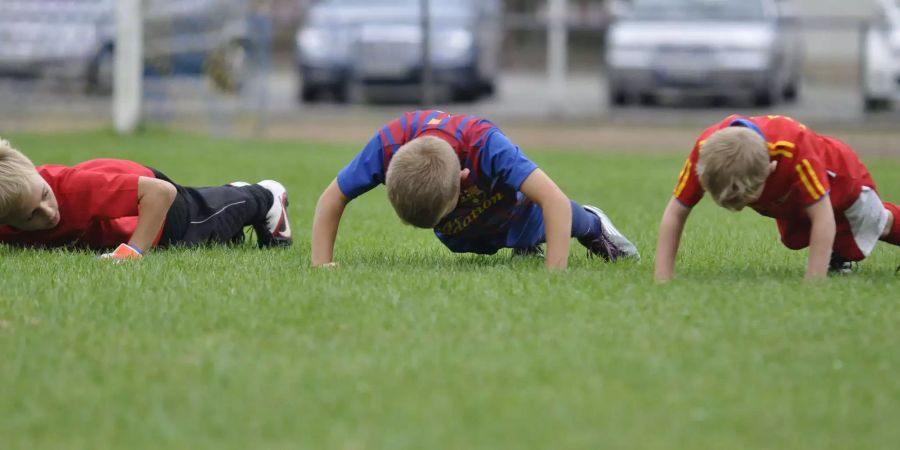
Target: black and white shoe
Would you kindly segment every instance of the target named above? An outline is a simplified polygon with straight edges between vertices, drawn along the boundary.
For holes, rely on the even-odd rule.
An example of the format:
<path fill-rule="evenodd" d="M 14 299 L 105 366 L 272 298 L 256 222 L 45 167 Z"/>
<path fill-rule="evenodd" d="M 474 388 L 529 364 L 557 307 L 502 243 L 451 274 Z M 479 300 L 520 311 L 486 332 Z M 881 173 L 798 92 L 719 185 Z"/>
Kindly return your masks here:
<path fill-rule="evenodd" d="M 600 256 L 607 261 L 615 261 L 623 259 L 631 259 L 635 261 L 640 261 L 640 255 L 635 245 L 622 234 L 614 225 L 608 216 L 600 209 L 596 207 L 588 205 L 583 205 L 584 209 L 590 213 L 596 215 L 599 219 L 601 227 L 600 233 L 595 238 L 579 238 L 579 242 L 589 250 L 589 256 L 592 255 Z"/>
<path fill-rule="evenodd" d="M 292 245 L 292 237 L 291 230 L 287 214 L 288 200 L 288 196 L 286 188 L 279 182 L 272 180 L 263 180 L 256 184 L 272 193 L 273 197 L 273 204 L 267 213 L 265 223 L 254 225 L 257 236 L 257 240 L 259 247 L 269 247 L 273 246 L 284 247 L 288 247 Z"/>
<path fill-rule="evenodd" d="M 829 263 L 828 272 L 829 275 L 849 275 L 857 268 L 855 263 L 843 257 L 836 253 L 832 253 Z"/>

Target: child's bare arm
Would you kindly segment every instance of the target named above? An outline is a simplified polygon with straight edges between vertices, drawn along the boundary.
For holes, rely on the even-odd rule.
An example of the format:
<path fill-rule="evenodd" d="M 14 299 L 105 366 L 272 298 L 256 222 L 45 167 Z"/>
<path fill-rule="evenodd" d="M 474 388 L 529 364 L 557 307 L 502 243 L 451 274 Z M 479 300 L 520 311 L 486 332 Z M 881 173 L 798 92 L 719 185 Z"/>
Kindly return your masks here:
<path fill-rule="evenodd" d="M 830 197 L 826 196 L 806 209 L 811 222 L 811 229 L 808 262 L 805 278 L 809 280 L 821 278 L 826 276 L 831 253 L 836 233 L 836 225 Z"/>
<path fill-rule="evenodd" d="M 684 226 L 692 208 L 686 207 L 673 197 L 668 204 L 664 212 L 659 229 L 656 257 L 655 275 L 656 281 L 668 281 L 673 277 L 675 260 Z"/>
<path fill-rule="evenodd" d="M 340 220 L 345 207 L 349 200 L 341 191 L 336 180 L 333 180 L 320 197 L 316 206 L 313 222 L 311 249 L 311 262 L 313 266 L 323 266 L 333 262 L 333 251 Z"/>
<path fill-rule="evenodd" d="M 138 180 L 138 222 L 128 244 L 143 252 L 152 247 L 157 236 L 164 223 L 169 210 L 176 196 L 177 191 L 174 185 L 168 182 L 154 178 L 141 176 Z"/>
<path fill-rule="evenodd" d="M 543 212 L 547 249 L 545 259 L 545 267 L 549 270 L 561 270 L 567 267 L 572 224 L 571 202 L 556 184 L 541 170 L 537 169 L 528 176 L 520 187 L 522 193 L 541 207 Z"/>

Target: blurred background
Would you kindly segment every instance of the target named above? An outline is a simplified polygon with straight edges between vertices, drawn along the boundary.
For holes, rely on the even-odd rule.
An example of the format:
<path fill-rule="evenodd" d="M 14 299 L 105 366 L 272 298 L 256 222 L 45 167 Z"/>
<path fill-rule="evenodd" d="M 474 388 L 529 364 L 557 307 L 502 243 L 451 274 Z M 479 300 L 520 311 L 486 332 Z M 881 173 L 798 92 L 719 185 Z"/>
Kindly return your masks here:
<path fill-rule="evenodd" d="M 422 106 L 481 115 L 499 121 L 512 121 L 647 126 L 710 123 L 730 113 L 791 115 L 809 123 L 894 129 L 900 117 L 893 104 L 900 99 L 900 0 L 394 0 L 0 0 L 0 133 L 111 127 L 117 114 L 116 99 L 136 91 L 137 122 L 228 136 L 300 137 L 335 119 L 384 122 L 401 111 Z M 117 86 L 117 70 L 139 74 L 137 85 Z M 138 34 L 139 52 L 120 41 L 131 30 Z"/>

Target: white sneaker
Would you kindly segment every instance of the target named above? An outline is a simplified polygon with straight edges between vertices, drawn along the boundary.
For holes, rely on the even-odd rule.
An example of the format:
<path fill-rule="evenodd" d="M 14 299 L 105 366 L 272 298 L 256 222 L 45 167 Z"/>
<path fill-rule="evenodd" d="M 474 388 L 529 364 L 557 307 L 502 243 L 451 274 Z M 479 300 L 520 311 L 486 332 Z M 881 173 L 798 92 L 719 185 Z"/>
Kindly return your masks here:
<path fill-rule="evenodd" d="M 621 259 L 632 259 L 636 261 L 640 261 L 640 255 L 635 245 L 622 234 L 614 225 L 608 216 L 600 209 L 596 207 L 584 204 L 583 208 L 598 217 L 601 225 L 601 235 L 593 240 L 585 239 L 578 240 L 593 253 L 598 255 L 609 261 L 615 261 Z"/>
<path fill-rule="evenodd" d="M 262 247 L 276 246 L 287 247 L 292 245 L 292 239 L 291 230 L 287 214 L 288 196 L 286 188 L 279 182 L 272 180 L 263 180 L 257 184 L 272 193 L 274 201 L 266 216 L 266 220 L 265 225 L 256 226 L 258 245 Z"/>

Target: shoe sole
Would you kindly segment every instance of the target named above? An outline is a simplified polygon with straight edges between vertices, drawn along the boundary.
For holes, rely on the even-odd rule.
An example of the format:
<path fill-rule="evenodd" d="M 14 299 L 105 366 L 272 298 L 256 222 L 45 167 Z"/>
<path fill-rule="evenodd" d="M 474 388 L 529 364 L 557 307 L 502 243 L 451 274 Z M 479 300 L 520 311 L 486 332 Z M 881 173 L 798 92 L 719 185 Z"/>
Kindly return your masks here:
<path fill-rule="evenodd" d="M 623 258 L 633 259 L 639 262 L 641 258 L 636 246 L 616 228 L 610 218 L 600 209 L 594 206 L 584 204 L 583 208 L 587 211 L 597 216 L 601 223 L 601 232 L 606 234 L 608 239 L 624 254 Z"/>

